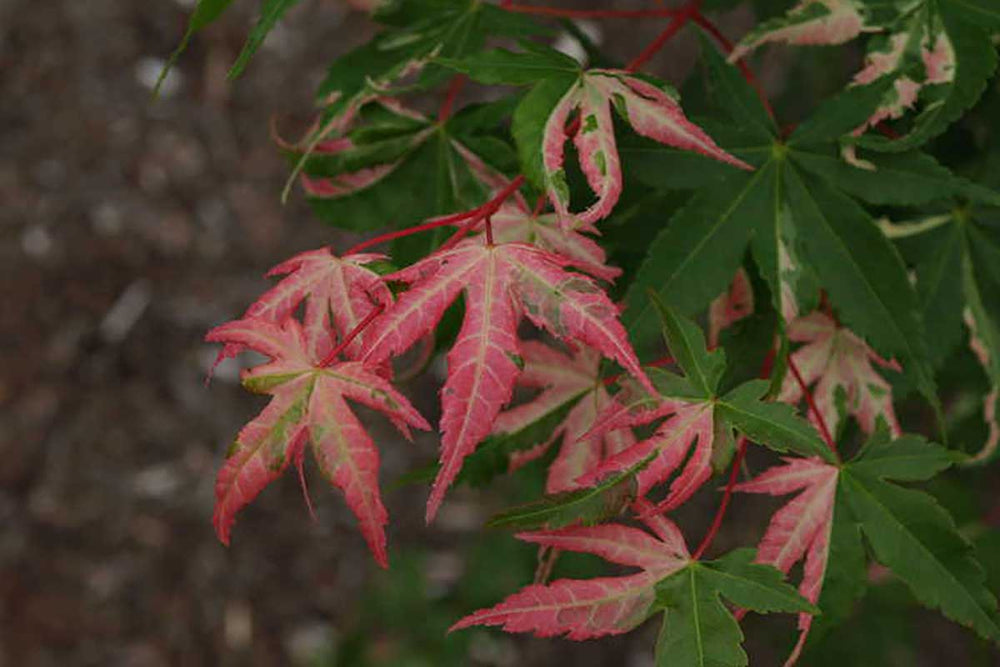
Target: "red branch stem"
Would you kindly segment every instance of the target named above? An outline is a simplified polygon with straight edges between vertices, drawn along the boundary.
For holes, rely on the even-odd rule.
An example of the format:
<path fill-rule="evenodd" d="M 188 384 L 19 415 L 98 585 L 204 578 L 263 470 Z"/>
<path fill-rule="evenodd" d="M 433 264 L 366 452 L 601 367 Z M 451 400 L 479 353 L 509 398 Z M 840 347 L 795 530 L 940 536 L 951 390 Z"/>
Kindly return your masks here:
<path fill-rule="evenodd" d="M 629 72 L 635 72 L 657 53 L 670 39 L 680 31 L 691 17 L 697 12 L 701 0 L 693 0 L 673 13 L 671 21 L 663 31 L 641 52 L 624 68 Z"/>
<path fill-rule="evenodd" d="M 721 527 L 733 494 L 742 462 L 746 452 L 746 436 L 740 436 L 736 452 L 733 459 L 730 475 L 721 501 L 712 523 L 708 531 L 692 556 L 693 560 L 699 560 L 714 540 Z"/>
<path fill-rule="evenodd" d="M 467 81 L 467 77 L 462 74 L 457 74 L 451 79 L 444 99 L 439 110 L 438 117 L 438 122 L 443 124 L 447 121 L 451 114 L 455 100 Z"/>
<path fill-rule="evenodd" d="M 360 243 L 350 248 L 341 255 L 345 256 L 354 254 L 373 246 L 399 238 L 468 220 L 473 224 L 494 213 L 506 199 L 510 196 L 522 185 L 525 180 L 523 176 L 519 176 L 514 179 L 498 194 L 494 198 L 477 208 L 445 216 L 407 228 L 386 233 Z M 469 225 L 463 227 L 467 233 Z"/>
<path fill-rule="evenodd" d="M 731 54 L 734 47 L 731 41 L 725 37 L 716 25 L 699 11 L 695 11 L 691 16 L 691 20 L 705 30 L 720 46 L 727 54 Z M 774 115 L 773 109 L 763 90 L 763 88 L 755 74 L 746 62 L 740 60 L 736 64 L 746 80 L 754 89 L 769 116 L 773 119 Z"/>
<path fill-rule="evenodd" d="M 320 367 L 326 367 L 334 363 L 341 352 L 356 339 L 359 334 L 380 314 L 385 310 L 385 304 L 379 304 L 368 313 L 344 338 L 338 345 L 333 348 L 319 364 Z"/>
<path fill-rule="evenodd" d="M 683 9 L 654 8 L 633 10 L 571 9 L 509 3 L 501 3 L 500 8 L 512 12 L 559 18 L 581 19 L 594 18 L 644 18 L 667 17 L 675 16 L 684 11 Z"/>
<path fill-rule="evenodd" d="M 829 430 L 824 418 L 817 405 L 811 392 L 805 382 L 791 355 L 787 359 L 788 367 L 796 381 L 799 385 L 804 395 L 808 408 L 815 418 L 820 433 L 824 441 L 834 454 L 839 458 L 839 453 L 835 442 Z"/>

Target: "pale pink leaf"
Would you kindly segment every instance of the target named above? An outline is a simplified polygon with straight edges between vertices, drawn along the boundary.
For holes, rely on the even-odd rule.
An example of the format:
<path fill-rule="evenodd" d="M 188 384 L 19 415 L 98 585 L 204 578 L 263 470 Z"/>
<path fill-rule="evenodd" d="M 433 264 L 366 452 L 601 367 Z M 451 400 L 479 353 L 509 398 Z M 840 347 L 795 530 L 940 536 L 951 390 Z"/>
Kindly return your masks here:
<path fill-rule="evenodd" d="M 752 314 L 754 310 L 754 296 L 746 270 L 739 268 L 729 288 L 710 303 L 708 314 L 708 343 L 710 348 L 718 347 L 720 332 Z"/>
<path fill-rule="evenodd" d="M 884 419 L 892 435 L 897 436 L 901 430 L 893 408 L 891 386 L 873 367 L 872 362 L 898 371 L 896 363 L 883 360 L 863 341 L 847 328 L 841 327 L 830 317 L 820 312 L 814 312 L 792 322 L 787 329 L 791 341 L 806 343 L 793 352 L 791 356 L 806 386 L 816 385 L 811 394 L 817 407 L 831 433 L 836 434 L 841 423 L 847 415 L 854 416 L 865 433 L 872 433 L 879 419 Z M 792 373 L 787 373 L 778 399 L 795 405 L 804 397 L 802 388 Z M 840 414 L 839 395 L 845 398 L 846 414 Z M 808 417 L 817 424 L 816 416 L 811 410 Z"/>

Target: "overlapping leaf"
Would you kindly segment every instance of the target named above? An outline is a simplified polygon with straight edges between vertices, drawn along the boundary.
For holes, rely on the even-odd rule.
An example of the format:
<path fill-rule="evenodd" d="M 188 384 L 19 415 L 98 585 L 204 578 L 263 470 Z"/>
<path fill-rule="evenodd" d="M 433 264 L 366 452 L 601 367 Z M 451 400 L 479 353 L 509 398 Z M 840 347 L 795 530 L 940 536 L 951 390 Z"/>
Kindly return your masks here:
<path fill-rule="evenodd" d="M 388 305 L 392 299 L 390 291 L 379 275 L 365 265 L 385 259 L 381 254 L 358 254 L 339 257 L 332 254 L 328 247 L 301 253 L 272 268 L 267 276 L 287 276 L 258 298 L 245 312 L 243 319 L 261 320 L 278 325 L 286 324 L 300 306 L 304 306 L 302 321 L 306 347 L 310 357 L 319 361 L 339 343 L 340 337 L 350 332 L 377 307 Z M 343 353 L 348 359 L 357 359 L 366 333 L 362 333 L 344 348 Z M 228 341 L 220 353 L 218 360 L 238 354 L 245 346 L 235 341 Z"/>
<path fill-rule="evenodd" d="M 804 559 L 803 576 L 799 591 L 806 599 L 815 604 L 819 601 L 829 560 L 830 543 L 834 517 L 834 505 L 839 475 L 839 468 L 816 457 L 797 459 L 786 458 L 784 465 L 769 469 L 752 480 L 735 486 L 737 491 L 775 495 L 785 495 L 798 492 L 797 496 L 773 515 L 758 548 L 757 562 L 769 564 L 787 574 L 796 563 Z M 804 644 L 813 620 L 810 614 L 800 614 L 798 623 L 800 638 L 786 665 L 794 664 Z"/>
<path fill-rule="evenodd" d="M 554 444 L 561 441 L 559 453 L 549 467 L 545 493 L 553 494 L 581 487 L 580 477 L 594 470 L 603 459 L 614 455 L 635 443 L 633 434 L 627 428 L 596 435 L 589 435 L 598 415 L 611 401 L 600 375 L 600 354 L 581 347 L 570 356 L 534 340 L 521 343 L 521 353 L 525 368 L 518 379 L 518 385 L 542 390 L 532 401 L 514 407 L 498 415 L 492 431 L 493 436 L 522 431 L 567 404 L 573 404 L 565 418 L 553 431 L 547 440 L 511 459 L 512 465 L 520 465 L 525 459 L 540 456 Z"/>
<path fill-rule="evenodd" d="M 751 169 L 749 165 L 724 151 L 701 129 L 685 117 L 675 94 L 665 86 L 652 84 L 647 76 L 641 78 L 623 70 L 593 69 L 581 72 L 575 62 L 565 56 L 526 46 L 527 54 L 498 50 L 449 64 L 484 82 L 522 84 L 538 82 L 515 111 L 512 128 L 526 175 L 546 190 L 558 216 L 564 225 L 576 222 L 588 226 L 606 217 L 617 202 L 622 190 L 622 177 L 612 118 L 611 107 L 638 134 L 660 143 L 695 152 L 743 169 Z M 570 137 L 570 130 L 575 130 L 573 137 L 582 170 L 597 200 L 582 212 L 571 214 L 564 162 L 565 143 Z"/>
<path fill-rule="evenodd" d="M 649 617 L 655 597 L 655 586 L 658 581 L 687 565 L 690 558 L 683 536 L 675 524 L 663 516 L 654 514 L 644 520 L 653 534 L 637 528 L 616 524 L 571 527 L 558 530 L 523 533 L 517 537 L 528 542 L 559 549 L 595 554 L 611 562 L 642 569 L 638 574 L 582 580 L 561 579 L 548 584 L 529 585 L 494 607 L 475 612 L 452 626 L 453 630 L 479 625 L 501 626 L 509 632 L 531 632 L 542 637 L 561 635 L 577 640 L 629 632 Z"/>
<path fill-rule="evenodd" d="M 462 461 L 491 430 L 499 411 L 510 401 L 521 363 L 517 327 L 523 316 L 562 340 L 579 342 L 618 362 L 631 374 L 651 388 L 617 318 L 617 309 L 593 279 L 564 270 L 574 261 L 522 243 L 491 245 L 476 237 L 436 253 L 388 278 L 411 285 L 408 291 L 372 325 L 377 333 L 365 342 L 365 359 L 376 364 L 404 351 L 434 328 L 448 306 L 464 291 L 466 316 L 454 346 L 448 355 L 449 373 L 442 391 L 442 462 L 428 505 L 428 520 L 434 516 L 445 492 L 461 467 Z"/>
<path fill-rule="evenodd" d="M 807 387 L 814 386 L 811 393 L 824 424 L 835 437 L 848 415 L 854 416 L 865 433 L 873 433 L 880 418 L 884 420 L 892 434 L 898 436 L 901 431 L 892 403 L 892 391 L 889 384 L 875 369 L 872 364 L 899 371 L 898 364 L 881 358 L 848 329 L 841 327 L 830 317 L 820 312 L 814 312 L 791 322 L 787 331 L 790 341 L 804 344 L 791 354 L 791 359 L 801 376 L 802 383 L 791 373 L 787 373 L 778 399 L 797 405 L 802 399 Z M 818 416 L 810 410 L 809 417 L 818 427 Z"/>
<path fill-rule="evenodd" d="M 390 383 L 360 361 L 345 361 L 322 367 L 309 344 L 306 331 L 291 317 L 279 325 L 269 320 L 250 317 L 225 324 L 210 331 L 206 340 L 248 347 L 269 357 L 269 362 L 243 372 L 243 383 L 250 390 L 270 394 L 273 398 L 266 408 L 243 428 L 230 449 L 217 477 L 214 522 L 220 540 L 227 545 L 235 514 L 293 462 L 300 466 L 307 440 L 324 475 L 343 492 L 379 565 L 387 566 L 384 527 L 388 517 L 378 491 L 378 452 L 368 433 L 347 404 L 346 399 L 384 413 L 408 437 L 407 427 L 430 429 L 428 424 Z"/>
<path fill-rule="evenodd" d="M 726 363 L 722 351 L 707 352 L 701 332 L 693 323 L 678 316 L 667 308 L 661 308 L 665 335 L 676 360 L 686 373 L 685 379 L 651 369 L 651 377 L 662 389 L 652 396 L 636 391 L 619 393 L 593 429 L 595 433 L 647 424 L 663 419 L 652 436 L 605 460 L 590 476 L 594 478 L 631 467 L 645 458 L 653 456 L 651 463 L 637 474 L 638 492 L 642 496 L 680 469 L 660 507 L 667 510 L 674 509 L 688 500 L 712 476 L 713 466 L 723 466 L 732 452 L 732 431 L 734 427 L 749 437 L 780 451 L 789 449 L 809 455 L 830 456 L 815 433 L 785 406 L 764 403 L 760 399 L 768 389 L 764 381 L 749 382 L 720 397 L 716 392 Z"/>

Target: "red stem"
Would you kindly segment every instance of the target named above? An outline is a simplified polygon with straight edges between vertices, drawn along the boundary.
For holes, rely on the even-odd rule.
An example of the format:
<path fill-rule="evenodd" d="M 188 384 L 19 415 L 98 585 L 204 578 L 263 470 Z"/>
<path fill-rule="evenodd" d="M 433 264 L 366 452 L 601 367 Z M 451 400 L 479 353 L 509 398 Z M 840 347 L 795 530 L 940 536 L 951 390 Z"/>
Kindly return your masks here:
<path fill-rule="evenodd" d="M 789 369 L 803 392 L 808 407 L 815 417 L 821 436 L 827 445 L 835 455 L 839 458 L 839 454 L 836 444 L 814 399 L 799 371 L 791 355 L 789 355 L 787 361 Z"/>
<path fill-rule="evenodd" d="M 493 233 L 490 214 L 485 217 L 485 225 L 486 241 L 488 246 L 493 246 L 494 244 Z"/>
<path fill-rule="evenodd" d="M 319 367 L 326 367 L 334 363 L 341 352 L 356 339 L 359 334 L 380 314 L 385 310 L 385 304 L 379 304 L 368 313 L 347 335 L 336 347 L 328 353 L 324 359 L 320 362 Z"/>
<path fill-rule="evenodd" d="M 746 451 L 746 438 L 741 435 L 737 446 L 737 450 L 732 462 L 732 467 L 722 500 L 709 529 L 702 541 L 692 556 L 693 560 L 699 560 L 712 543 L 720 529 L 732 497 L 737 480 L 739 471 Z"/>
<path fill-rule="evenodd" d="M 500 8 L 512 12 L 560 18 L 575 18 L 579 19 L 594 18 L 647 18 L 676 16 L 685 10 L 658 8 L 631 10 L 605 10 L 569 9 L 530 5 L 507 3 L 501 3 Z"/>
<path fill-rule="evenodd" d="M 400 230 L 386 233 L 359 243 L 345 251 L 341 256 L 346 256 L 357 253 L 370 247 L 399 238 L 453 224 L 469 217 L 470 212 L 462 212 L 433 220 Z"/>
<path fill-rule="evenodd" d="M 445 98 L 442 103 L 438 115 L 438 121 L 441 125 L 446 122 L 450 116 L 457 96 L 467 81 L 467 76 L 460 74 L 456 74 L 451 80 Z"/>
<path fill-rule="evenodd" d="M 724 36 L 716 25 L 699 11 L 695 11 L 691 16 L 691 20 L 702 28 L 715 39 L 727 55 L 732 53 L 734 47 L 731 41 Z M 762 86 L 753 71 L 744 61 L 740 60 L 736 64 L 746 80 L 755 90 L 769 116 L 774 119 L 773 109 L 763 90 Z"/>
<path fill-rule="evenodd" d="M 740 436 L 736 453 L 733 460 L 729 479 L 725 488 L 722 500 L 708 531 L 693 556 L 696 561 L 705 553 L 714 540 L 720 529 L 732 497 L 738 476 L 738 472 L 746 453 L 746 436 Z M 766 379 L 771 373 L 777 350 L 775 345 L 772 345 L 762 364 L 759 376 Z"/>
<path fill-rule="evenodd" d="M 697 12 L 701 0 L 693 0 L 670 15 L 674 17 L 664 30 L 637 56 L 624 68 L 629 72 L 635 72 L 657 53 L 687 22 L 696 12 Z"/>
<path fill-rule="evenodd" d="M 439 247 L 438 251 L 443 251 L 452 247 L 456 244 L 481 221 L 488 218 L 497 211 L 506 199 L 519 189 L 526 179 L 522 174 L 515 178 L 500 192 L 492 199 L 479 207 L 468 212 L 464 216 L 468 221 Z M 492 241 L 492 230 L 488 228 L 488 242 Z"/>

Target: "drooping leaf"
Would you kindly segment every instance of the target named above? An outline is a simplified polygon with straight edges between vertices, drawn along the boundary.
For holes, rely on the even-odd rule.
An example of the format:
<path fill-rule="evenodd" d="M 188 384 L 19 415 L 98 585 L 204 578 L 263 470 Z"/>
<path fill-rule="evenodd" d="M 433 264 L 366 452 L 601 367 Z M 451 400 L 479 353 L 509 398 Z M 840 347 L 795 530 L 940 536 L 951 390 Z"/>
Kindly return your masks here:
<path fill-rule="evenodd" d="M 244 427 L 229 451 L 217 478 L 214 523 L 220 540 L 227 545 L 235 514 L 292 463 L 301 466 L 304 446 L 308 439 L 323 475 L 343 491 L 378 564 L 387 566 L 384 527 L 388 517 L 378 491 L 378 452 L 370 436 L 349 407 L 345 399 L 382 412 L 408 436 L 407 426 L 426 430 L 431 427 L 390 383 L 360 361 L 340 362 L 323 367 L 308 342 L 307 334 L 295 319 L 288 316 L 280 326 L 267 319 L 245 318 L 216 327 L 205 337 L 208 341 L 248 347 L 271 358 L 269 362 L 243 372 L 242 380 L 249 389 L 270 394 L 274 398 L 257 417 Z"/>
<path fill-rule="evenodd" d="M 537 341 L 526 341 L 520 346 L 525 368 L 517 380 L 520 386 L 542 390 L 532 401 L 508 409 L 498 416 L 491 437 L 522 431 L 568 403 L 574 404 L 547 439 L 536 443 L 536 448 L 511 460 L 511 465 L 519 465 L 525 456 L 536 457 L 561 440 L 560 452 L 549 467 L 545 493 L 554 494 L 581 487 L 580 477 L 596 468 L 600 461 L 634 444 L 635 440 L 630 430 L 624 429 L 595 436 L 588 435 L 598 415 L 611 401 L 600 375 L 600 354 L 581 348 L 569 356 Z"/>
<path fill-rule="evenodd" d="M 740 168 L 750 169 L 749 165 L 725 152 L 702 130 L 685 118 L 673 94 L 662 88 L 622 70 L 587 70 L 574 78 L 563 76 L 544 79 L 528 95 L 515 114 L 513 132 L 528 177 L 545 188 L 556 212 L 565 225 L 572 218 L 587 226 L 607 217 L 621 194 L 622 180 L 620 161 L 612 123 L 611 106 L 640 135 L 661 143 L 702 154 Z M 564 145 L 568 138 L 568 120 L 578 110 L 579 118 L 573 138 L 584 174 L 597 199 L 591 206 L 571 218 L 569 195 L 564 166 Z"/>
<path fill-rule="evenodd" d="M 283 15 L 300 0 L 263 0 L 259 16 L 235 62 L 228 73 L 229 79 L 234 79 L 241 75 L 245 68 L 267 36 L 274 28 Z"/>
<path fill-rule="evenodd" d="M 461 468 L 462 461 L 492 429 L 494 420 L 511 398 L 518 373 L 519 345 L 516 326 L 524 316 L 559 338 L 588 345 L 617 362 L 651 388 L 617 318 L 617 310 L 598 285 L 584 275 L 565 271 L 571 260 L 522 243 L 487 244 L 475 237 L 431 256 L 387 278 L 412 286 L 372 326 L 378 332 L 365 343 L 365 359 L 376 364 L 403 352 L 435 327 L 448 305 L 464 291 L 466 312 L 462 328 L 448 357 L 450 373 L 442 391 L 442 463 L 428 506 L 428 520 L 434 516 L 445 492 Z"/>
<path fill-rule="evenodd" d="M 814 312 L 792 322 L 788 328 L 789 340 L 805 344 L 791 354 L 791 358 L 806 388 L 813 385 L 812 396 L 824 423 L 834 438 L 848 415 L 854 416 L 865 433 L 873 433 L 879 420 L 883 419 L 894 436 L 901 432 L 892 403 L 891 385 L 872 367 L 872 362 L 897 371 L 899 366 L 880 357 L 848 329 L 838 326 L 832 318 L 820 312 Z M 802 401 L 805 389 L 792 372 L 786 376 L 778 399 L 794 405 Z M 809 419 L 819 426 L 818 416 L 810 410 Z"/>
<path fill-rule="evenodd" d="M 858 36 L 865 26 L 865 18 L 862 4 L 853 0 L 802 0 L 783 16 L 761 23 L 741 39 L 728 58 L 732 62 L 736 62 L 763 44 L 779 42 L 796 45 L 832 45 L 844 43 Z"/>
<path fill-rule="evenodd" d="M 835 500 L 840 469 L 816 457 L 799 459 L 786 458 L 784 465 L 768 469 L 749 482 L 738 484 L 735 489 L 742 492 L 781 495 L 798 492 L 797 496 L 774 514 L 758 547 L 757 562 L 769 564 L 786 573 L 798 562 L 804 559 L 803 576 L 799 591 L 805 599 L 814 604 L 819 601 L 829 563 L 830 540 L 834 518 Z M 800 638 L 785 666 L 794 664 L 806 640 L 813 621 L 812 615 L 804 613 L 799 615 Z"/>
<path fill-rule="evenodd" d="M 521 539 L 544 546 L 598 555 L 614 563 L 641 568 L 641 572 L 631 575 L 583 580 L 561 579 L 548 584 L 529 585 L 492 608 L 478 611 L 451 626 L 453 630 L 479 625 L 502 626 L 507 632 L 531 632 L 540 637 L 565 635 L 570 639 L 579 640 L 628 632 L 648 618 L 654 600 L 657 581 L 684 567 L 691 561 L 683 538 L 677 526 L 663 516 L 654 515 L 644 520 L 654 535 L 637 528 L 614 524 L 582 526 L 520 534 Z"/>

